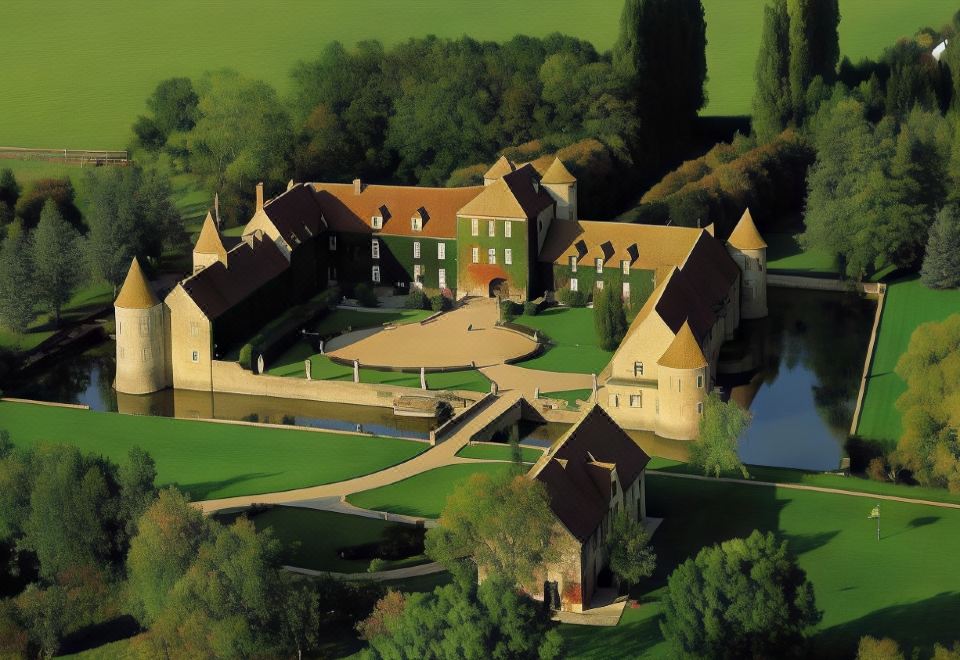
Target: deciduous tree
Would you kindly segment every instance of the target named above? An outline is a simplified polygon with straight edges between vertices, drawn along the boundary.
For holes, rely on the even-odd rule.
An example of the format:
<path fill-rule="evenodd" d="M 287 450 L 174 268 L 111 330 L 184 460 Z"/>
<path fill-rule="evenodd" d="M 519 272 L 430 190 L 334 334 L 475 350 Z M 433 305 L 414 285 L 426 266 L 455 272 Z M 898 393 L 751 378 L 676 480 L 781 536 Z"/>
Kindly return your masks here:
<path fill-rule="evenodd" d="M 64 220 L 53 200 L 48 199 L 44 205 L 39 222 L 32 236 L 32 244 L 34 271 L 34 285 L 38 301 L 53 311 L 56 325 L 60 324 L 62 307 L 69 301 L 77 285 L 81 280 L 83 271 L 82 254 L 79 233 Z"/>
<path fill-rule="evenodd" d="M 650 536 L 643 523 L 623 513 L 613 518 L 610 535 L 607 545 L 610 568 L 618 578 L 629 584 L 636 584 L 643 578 L 651 576 L 656 566 L 656 553 L 649 547 Z"/>
<path fill-rule="evenodd" d="M 46 202 L 50 199 L 55 203 L 63 218 L 81 232 L 85 230 L 81 214 L 75 203 L 75 191 L 70 178 L 43 178 L 35 181 L 18 197 L 15 208 L 15 216 L 20 218 L 25 228 L 31 230 L 38 224 L 41 212 Z"/>
<path fill-rule="evenodd" d="M 878 639 L 868 635 L 861 638 L 858 645 L 856 660 L 904 660 L 904 656 L 899 645 L 895 640 L 888 638 L 884 638 Z"/>
<path fill-rule="evenodd" d="M 738 444 L 740 436 L 746 429 L 750 421 L 750 415 L 733 400 L 724 403 L 717 392 L 713 390 L 704 401 L 703 412 L 699 424 L 699 435 L 690 448 L 690 462 L 704 470 L 704 474 L 718 477 L 724 472 L 738 471 L 746 477 L 747 471 L 738 455 Z"/>

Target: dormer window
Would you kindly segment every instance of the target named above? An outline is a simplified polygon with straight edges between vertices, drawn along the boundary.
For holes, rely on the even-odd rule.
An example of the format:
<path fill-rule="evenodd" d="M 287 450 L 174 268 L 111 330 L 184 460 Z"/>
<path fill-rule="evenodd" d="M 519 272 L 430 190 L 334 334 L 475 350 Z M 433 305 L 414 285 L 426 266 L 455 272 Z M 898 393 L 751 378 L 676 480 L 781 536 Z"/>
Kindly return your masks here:
<path fill-rule="evenodd" d="M 603 259 L 599 258 L 596 258 L 595 261 L 596 273 L 601 274 L 602 274 L 603 270 Z"/>
<path fill-rule="evenodd" d="M 414 215 L 411 219 L 411 229 L 418 232 L 422 231 L 422 218 Z"/>
<path fill-rule="evenodd" d="M 371 218 L 372 229 L 382 229 L 383 225 L 383 217 L 380 215 L 376 215 Z"/>

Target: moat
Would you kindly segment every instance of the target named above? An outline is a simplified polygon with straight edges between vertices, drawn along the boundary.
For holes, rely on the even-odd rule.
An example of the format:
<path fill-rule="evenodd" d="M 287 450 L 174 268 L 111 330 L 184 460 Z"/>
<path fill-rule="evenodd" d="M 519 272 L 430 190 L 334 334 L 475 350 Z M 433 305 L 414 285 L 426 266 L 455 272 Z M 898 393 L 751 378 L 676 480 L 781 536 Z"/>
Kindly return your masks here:
<path fill-rule="evenodd" d="M 740 443 L 741 458 L 749 464 L 831 471 L 840 465 L 857 395 L 875 303 L 854 294 L 770 288 L 768 300 L 769 314 L 767 319 L 745 323 L 741 337 L 724 352 L 747 355 L 751 369 L 740 375 L 720 377 L 719 386 L 738 402 L 749 407 L 754 419 Z M 34 377 L 31 383 L 10 389 L 11 396 L 89 405 L 93 410 L 143 414 L 251 421 L 353 431 L 360 425 L 365 432 L 392 437 L 427 438 L 435 420 L 395 417 L 391 409 L 239 395 L 168 390 L 151 396 L 118 395 L 113 389 L 115 344 L 109 342 L 65 359 Z M 648 432 L 630 433 L 650 452 L 673 458 L 684 459 L 686 443 L 662 439 Z M 557 437 L 564 427 L 552 424 L 545 427 L 522 426 L 517 435 L 523 443 L 544 446 Z"/>

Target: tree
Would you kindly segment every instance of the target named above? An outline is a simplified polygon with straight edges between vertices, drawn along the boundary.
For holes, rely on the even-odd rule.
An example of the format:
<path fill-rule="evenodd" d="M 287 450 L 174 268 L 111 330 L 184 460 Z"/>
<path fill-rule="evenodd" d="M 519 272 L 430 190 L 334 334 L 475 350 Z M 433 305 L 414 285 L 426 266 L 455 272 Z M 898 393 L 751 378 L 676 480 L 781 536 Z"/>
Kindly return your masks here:
<path fill-rule="evenodd" d="M 0 202 L 6 203 L 10 209 L 14 209 L 21 192 L 21 188 L 17 181 L 13 172 L 10 168 L 4 168 L 0 173 Z"/>
<path fill-rule="evenodd" d="M 750 414 L 744 410 L 733 400 L 724 403 L 717 392 L 713 390 L 704 401 L 703 412 L 699 424 L 699 436 L 691 445 L 690 456 L 691 463 L 703 469 L 705 475 L 712 474 L 718 478 L 723 472 L 738 471 L 746 477 L 748 472 L 738 456 L 738 440 L 750 423 Z"/>
<path fill-rule="evenodd" d="M 773 0 L 764 7 L 764 20 L 760 47 L 755 70 L 756 90 L 753 101 L 752 127 L 761 141 L 767 142 L 783 131 L 787 126 L 793 114 L 789 81 L 789 18 L 785 0 Z"/>
<path fill-rule="evenodd" d="M 904 660 L 904 656 L 899 645 L 895 640 L 888 638 L 878 639 L 868 635 L 861 638 L 858 645 L 856 660 Z"/>
<path fill-rule="evenodd" d="M 960 369 L 960 314 L 953 314 L 941 323 L 923 323 L 913 332 L 907 351 L 900 357 L 895 371 L 906 383 L 906 389 L 895 403 L 902 416 L 903 432 L 893 458 L 895 462 L 911 470 L 915 479 L 923 484 L 950 488 L 951 492 L 960 492 L 960 383 L 956 376 Z"/>
<path fill-rule="evenodd" d="M 382 598 L 378 600 L 369 616 L 357 624 L 356 628 L 362 639 L 369 641 L 377 636 L 387 634 L 389 630 L 388 626 L 392 624 L 396 619 L 403 615 L 407 602 L 407 596 L 402 592 L 390 589 Z"/>
<path fill-rule="evenodd" d="M 556 549 L 551 542 L 554 530 L 555 518 L 550 510 L 547 493 L 541 483 L 518 474 L 508 472 L 492 476 L 477 473 L 458 486 L 448 499 L 438 525 L 427 532 L 425 542 L 426 553 L 432 558 L 454 569 L 465 558 L 469 558 L 473 564 L 516 585 L 528 584 L 537 569 L 555 558 Z"/>
<path fill-rule="evenodd" d="M 652 575 L 656 565 L 656 554 L 649 546 L 650 536 L 643 524 L 622 512 L 613 519 L 610 536 L 607 543 L 610 568 L 619 579 L 630 584 L 637 584 L 641 579 Z"/>
<path fill-rule="evenodd" d="M 119 467 L 118 478 L 120 489 L 120 510 L 121 516 L 126 522 L 126 533 L 131 539 L 135 535 L 137 522 L 157 497 L 157 489 L 155 485 L 156 473 L 155 462 L 149 454 L 138 446 L 134 446 L 129 450 L 127 461 Z"/>
<path fill-rule="evenodd" d="M 619 286 L 607 286 L 595 292 L 594 297 L 594 319 L 595 329 L 600 346 L 605 350 L 611 351 L 617 348 L 625 335 L 628 327 L 622 298 Z"/>
<path fill-rule="evenodd" d="M 663 620 L 660 628 L 679 656 L 708 658 L 782 657 L 802 646 L 806 631 L 820 621 L 822 614 L 816 609 L 813 586 L 788 550 L 786 541 L 778 541 L 773 534 L 754 531 L 749 537 L 733 539 L 701 550 L 696 557 L 685 561 L 669 576 L 666 594 L 662 602 Z"/>
<path fill-rule="evenodd" d="M 156 125 L 165 135 L 175 132 L 183 132 L 191 130 L 195 126 L 198 110 L 199 98 L 190 79 L 185 77 L 175 77 L 161 81 L 147 100 L 147 106 L 152 112 Z"/>
<path fill-rule="evenodd" d="M 61 639 L 67 627 L 65 612 L 67 605 L 64 590 L 56 585 L 46 588 L 39 587 L 35 584 L 31 584 L 16 599 L 16 605 L 25 624 L 31 641 L 39 650 L 42 657 L 53 657 L 59 649 Z"/>
<path fill-rule="evenodd" d="M 81 233 L 85 229 L 81 214 L 75 203 L 75 191 L 70 178 L 45 178 L 36 180 L 17 200 L 15 208 L 15 215 L 21 219 L 24 227 L 31 230 L 38 224 L 41 212 L 46 202 L 50 199 L 55 203 L 63 218 Z"/>
<path fill-rule="evenodd" d="M 816 76 L 828 83 L 834 80 L 839 57 L 839 39 L 838 28 L 840 18 L 838 0 L 788 0 L 787 5 L 789 17 L 789 66 L 790 94 L 794 109 L 794 119 L 799 123 L 812 108 L 808 108 L 806 100 L 809 89 Z"/>
<path fill-rule="evenodd" d="M 954 205 L 943 208 L 937 215 L 937 219 L 930 228 L 921 273 L 921 280 L 928 288 L 943 289 L 960 287 L 960 210 Z"/>
<path fill-rule="evenodd" d="M 949 647 L 939 644 L 934 644 L 934 652 L 932 660 L 960 660 L 960 642 L 955 642 Z"/>
<path fill-rule="evenodd" d="M 497 579 L 488 579 L 477 587 L 461 581 L 436 589 L 433 594 L 413 594 L 406 597 L 404 603 L 390 603 L 399 606 L 399 612 L 374 612 L 380 621 L 376 624 L 364 622 L 363 628 L 372 632 L 365 655 L 374 658 L 433 658 L 454 660 L 460 658 L 558 658 L 562 650 L 562 640 L 558 631 L 551 628 L 546 614 L 542 607 L 515 590 L 510 582 Z"/>
<path fill-rule="evenodd" d="M 320 640 L 318 633 L 323 617 L 319 608 L 319 601 L 316 591 L 308 584 L 286 582 L 283 594 L 280 615 L 280 633 L 286 645 L 296 649 L 298 659 L 302 658 L 304 651 L 308 651 L 316 647 Z"/>
<path fill-rule="evenodd" d="M 634 153 L 645 153 L 645 157 L 657 162 L 678 146 L 674 142 L 687 135 L 699 109 L 706 103 L 705 83 L 707 75 L 705 48 L 706 44 L 706 27 L 701 0 L 626 0 L 620 19 L 620 33 L 613 52 L 613 64 L 627 82 L 629 96 L 635 101 L 639 130 Z"/>
<path fill-rule="evenodd" d="M 56 327 L 60 325 L 62 307 L 69 301 L 81 277 L 82 271 L 82 255 L 80 247 L 80 235 L 72 226 L 65 222 L 53 200 L 48 199 L 44 205 L 37 227 L 33 234 L 32 241 L 34 272 L 34 285 L 38 301 L 54 311 Z"/>
<path fill-rule="evenodd" d="M 12 331 L 19 333 L 24 332 L 34 317 L 35 300 L 33 290 L 34 284 L 33 275 L 32 252 L 28 235 L 19 225 L 15 225 L 13 230 L 9 231 L 0 248 L 0 322 Z"/>

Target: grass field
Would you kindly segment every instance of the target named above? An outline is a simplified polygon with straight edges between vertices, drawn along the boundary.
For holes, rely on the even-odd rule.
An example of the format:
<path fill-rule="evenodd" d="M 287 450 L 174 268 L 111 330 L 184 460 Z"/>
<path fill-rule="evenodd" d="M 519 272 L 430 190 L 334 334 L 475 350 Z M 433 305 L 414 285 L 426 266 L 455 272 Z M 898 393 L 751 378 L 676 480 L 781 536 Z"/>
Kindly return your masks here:
<path fill-rule="evenodd" d="M 516 318 L 515 322 L 541 331 L 550 339 L 553 345 L 547 348 L 546 352 L 537 357 L 518 364 L 523 367 L 548 371 L 587 374 L 594 373 L 599 374 L 611 359 L 613 353 L 602 349 L 598 345 L 593 319 L 593 310 L 588 308 L 576 308 L 554 307 L 544 310 L 535 316 L 521 315 Z"/>
<path fill-rule="evenodd" d="M 85 286 L 77 291 L 61 312 L 62 321 L 67 322 L 82 317 L 111 302 L 113 298 L 113 289 L 111 285 L 104 283 L 98 283 Z M 23 351 L 32 349 L 54 334 L 55 329 L 53 325 L 52 314 L 40 314 L 30 325 L 25 333 L 21 334 L 14 333 L 0 325 L 0 347 L 14 349 Z"/>
<path fill-rule="evenodd" d="M 881 541 L 877 543 L 873 521 L 866 518 L 874 502 L 864 498 L 710 482 L 697 482 L 653 475 L 647 480 L 648 514 L 665 519 L 653 539 L 658 555 L 657 572 L 642 590 L 647 592 L 639 609 L 628 608 L 620 625 L 612 628 L 561 626 L 571 658 L 672 657 L 660 633 L 658 603 L 666 577 L 678 564 L 706 545 L 751 533 L 752 529 L 773 530 L 786 539 L 813 583 L 818 607 L 823 610 L 823 620 L 815 632 L 813 658 L 851 658 L 860 635 L 890 636 L 905 644 L 907 658 L 915 647 L 928 657 L 933 643 L 957 638 L 955 621 L 960 614 L 960 576 L 945 559 L 960 551 L 960 511 L 888 502 L 882 503 Z"/>
<path fill-rule="evenodd" d="M 593 393 L 592 389 L 576 389 L 571 390 L 548 392 L 542 392 L 540 397 L 547 398 L 558 399 L 566 401 L 568 409 L 577 410 L 579 407 L 576 401 L 589 401 Z"/>
<path fill-rule="evenodd" d="M 513 469 L 512 465 L 508 463 L 470 464 L 446 466 L 425 472 L 396 483 L 348 496 L 347 501 L 356 506 L 367 509 L 427 518 L 439 518 L 447 498 L 452 492 L 457 484 L 475 473 L 497 474 Z"/>
<path fill-rule="evenodd" d="M 159 80 L 173 76 L 196 76 L 207 70 L 229 67 L 275 84 L 282 93 L 289 91 L 289 71 L 296 60 L 314 57 L 326 42 L 337 39 L 347 44 L 372 37 L 390 43 L 428 34 L 455 37 L 466 34 L 481 40 L 504 40 L 519 32 L 541 37 L 556 30 L 592 41 L 601 51 L 611 47 L 619 29 L 620 0 L 604 0 L 591 4 L 587 11 L 579 0 L 494 0 L 482 4 L 461 0 L 414 0 L 403 4 L 385 0 L 329 0 L 320 5 L 304 0 L 286 0 L 265 13 L 262 5 L 252 0 L 217 0 L 201 3 L 179 0 L 148 4 L 103 0 L 88 2 L 9 0 L 4 4 L 5 37 L 0 52 L 5 65 L 0 72 L 0 118 L 0 145 L 58 148 L 114 149 L 126 146 L 135 117 L 145 112 L 144 100 Z M 759 42 L 763 0 L 706 0 L 709 115 L 749 114 L 753 86 L 753 71 Z M 921 25 L 946 23 L 955 8 L 944 0 L 841 0 L 841 51 L 853 59 L 876 54 L 900 36 L 911 34 Z M 211 25 L 224 38 L 210 39 Z"/>
<path fill-rule="evenodd" d="M 40 442 L 72 444 L 87 452 L 94 452 L 123 463 L 131 446 L 138 445 L 150 453 L 157 463 L 157 484 L 174 484 L 191 495 L 195 500 L 279 491 L 334 482 L 374 472 L 409 459 L 427 449 L 427 444 L 412 441 L 321 432 L 263 428 L 157 417 L 133 416 L 73 409 L 0 402 L 0 427 L 9 431 L 15 445 L 26 446 Z"/>
<path fill-rule="evenodd" d="M 360 573 L 368 570 L 369 560 L 351 560 L 339 558 L 338 550 L 344 547 L 376 542 L 380 540 L 385 530 L 402 525 L 377 519 L 319 510 L 280 506 L 253 515 L 252 520 L 259 531 L 270 528 L 273 536 L 281 543 L 280 564 L 316 570 L 346 573 Z M 423 563 L 428 561 L 424 555 L 418 555 L 405 559 L 384 563 L 384 570 Z M 219 521 L 229 524 L 238 514 L 218 516 Z"/>
<path fill-rule="evenodd" d="M 888 286 L 886 300 L 880 323 L 873 361 L 868 379 L 861 417 L 857 429 L 857 435 L 865 439 L 881 441 L 893 448 L 902 433 L 900 415 L 894 403 L 907 386 L 894 371 L 900 356 L 906 351 L 913 331 L 922 323 L 942 320 L 954 313 L 960 313 L 960 290 L 936 291 L 924 287 L 917 276 L 892 282 Z"/>
<path fill-rule="evenodd" d="M 513 448 L 509 445 L 476 444 L 478 445 L 469 445 L 460 450 L 456 455 L 461 457 L 487 460 L 504 461 L 513 461 Z M 524 463 L 533 463 L 537 461 L 543 453 L 540 449 L 528 447 L 520 447 L 521 459 Z"/>
<path fill-rule="evenodd" d="M 838 275 L 838 269 L 835 258 L 827 254 L 813 250 L 803 251 L 797 239 L 797 235 L 770 233 L 763 235 L 768 245 L 767 254 L 767 262 L 768 270 L 800 275 L 816 276 L 825 275 L 834 276 Z"/>

